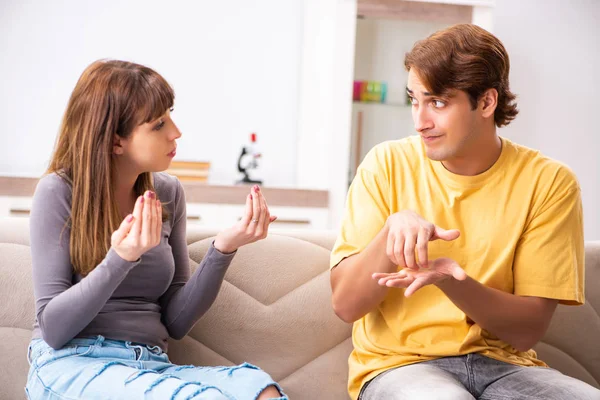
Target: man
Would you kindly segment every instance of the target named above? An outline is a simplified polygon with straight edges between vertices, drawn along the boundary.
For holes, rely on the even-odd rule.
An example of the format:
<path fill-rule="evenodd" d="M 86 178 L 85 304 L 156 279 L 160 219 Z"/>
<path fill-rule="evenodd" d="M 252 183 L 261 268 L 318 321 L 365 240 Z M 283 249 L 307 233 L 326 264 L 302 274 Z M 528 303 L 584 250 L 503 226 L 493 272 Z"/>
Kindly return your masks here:
<path fill-rule="evenodd" d="M 549 368 L 531 349 L 545 333 L 558 303 L 576 305 L 584 303 L 584 276 L 582 210 L 579 184 L 571 170 L 535 151 L 498 136 L 496 129 L 510 123 L 519 113 L 509 88 L 509 59 L 502 42 L 482 28 L 464 23 L 439 32 L 417 43 L 405 59 L 414 124 L 419 136 L 378 144 L 364 159 L 349 190 L 345 218 L 331 257 L 332 304 L 338 317 L 352 323 L 354 349 L 349 360 L 349 393 L 353 399 L 581 399 L 600 399 L 600 390 Z"/>

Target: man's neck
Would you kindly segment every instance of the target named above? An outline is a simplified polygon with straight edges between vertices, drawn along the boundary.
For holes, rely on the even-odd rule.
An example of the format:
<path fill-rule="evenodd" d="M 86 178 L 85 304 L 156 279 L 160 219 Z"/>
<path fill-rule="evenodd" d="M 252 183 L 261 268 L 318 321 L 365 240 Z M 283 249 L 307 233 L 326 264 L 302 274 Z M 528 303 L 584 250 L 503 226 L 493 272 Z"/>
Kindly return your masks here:
<path fill-rule="evenodd" d="M 483 173 L 493 166 L 500 156 L 502 149 L 502 141 L 494 131 L 491 135 L 481 135 L 478 141 L 471 143 L 466 153 L 448 160 L 442 161 L 442 165 L 449 171 L 457 175 L 474 176 Z"/>

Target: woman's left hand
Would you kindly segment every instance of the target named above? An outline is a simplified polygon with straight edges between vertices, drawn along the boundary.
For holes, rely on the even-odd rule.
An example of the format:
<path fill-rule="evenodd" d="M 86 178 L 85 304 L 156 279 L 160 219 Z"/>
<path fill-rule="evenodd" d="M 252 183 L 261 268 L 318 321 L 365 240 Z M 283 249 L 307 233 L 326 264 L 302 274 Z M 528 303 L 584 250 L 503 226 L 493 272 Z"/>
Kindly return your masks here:
<path fill-rule="evenodd" d="M 222 253 L 232 253 L 242 246 L 266 238 L 270 223 L 276 220 L 277 216 L 271 216 L 265 199 L 258 185 L 252 187 L 251 192 L 246 198 L 246 203 L 244 216 L 234 226 L 219 233 L 214 242 L 214 247 Z"/>

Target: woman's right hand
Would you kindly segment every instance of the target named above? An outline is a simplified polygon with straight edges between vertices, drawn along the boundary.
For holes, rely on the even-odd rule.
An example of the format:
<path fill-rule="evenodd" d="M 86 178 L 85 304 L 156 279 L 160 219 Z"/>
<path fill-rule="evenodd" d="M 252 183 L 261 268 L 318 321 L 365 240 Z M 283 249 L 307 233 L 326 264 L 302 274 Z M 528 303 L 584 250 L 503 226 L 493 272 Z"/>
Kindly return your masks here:
<path fill-rule="evenodd" d="M 160 200 L 156 199 L 155 193 L 147 190 L 144 196 L 139 196 L 134 207 L 133 214 L 128 215 L 123 221 L 118 229 L 111 235 L 111 246 L 120 257 L 127 261 L 131 262 L 136 261 L 146 252 L 159 244 L 161 236 L 162 224 L 162 208 Z"/>

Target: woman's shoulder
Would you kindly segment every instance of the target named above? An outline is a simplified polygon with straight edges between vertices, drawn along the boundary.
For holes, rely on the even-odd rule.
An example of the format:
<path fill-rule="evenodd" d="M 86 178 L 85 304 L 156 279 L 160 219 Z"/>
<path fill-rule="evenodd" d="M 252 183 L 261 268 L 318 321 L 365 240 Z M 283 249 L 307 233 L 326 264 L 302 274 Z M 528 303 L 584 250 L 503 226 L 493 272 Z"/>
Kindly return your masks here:
<path fill-rule="evenodd" d="M 153 174 L 154 188 L 158 196 L 163 202 L 174 201 L 178 198 L 181 194 L 182 189 L 181 184 L 178 178 L 165 172 L 157 172 Z"/>
<path fill-rule="evenodd" d="M 51 193 L 55 196 L 62 197 L 70 197 L 72 192 L 72 187 L 69 178 L 62 174 L 56 172 L 52 172 L 47 174 L 40 178 L 38 182 L 36 187 L 35 192 L 39 194 L 47 194 Z"/>
<path fill-rule="evenodd" d="M 72 186 L 69 178 L 62 174 L 54 172 L 55 173 L 49 173 L 40 178 L 37 184 L 33 197 L 32 208 L 32 216 L 46 214 L 50 212 L 54 213 L 57 212 L 65 217 L 69 215 L 71 211 L 72 191 Z"/>

